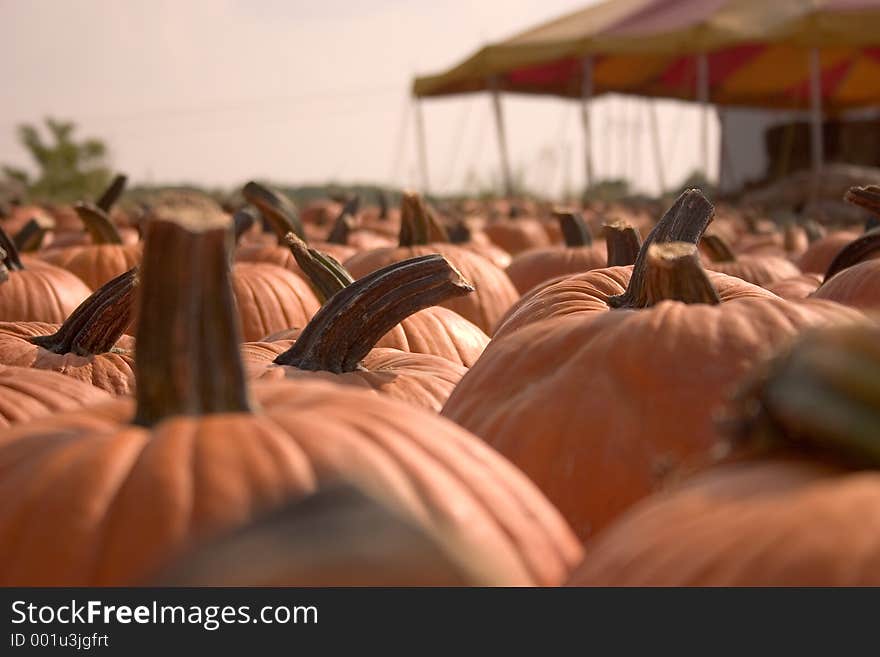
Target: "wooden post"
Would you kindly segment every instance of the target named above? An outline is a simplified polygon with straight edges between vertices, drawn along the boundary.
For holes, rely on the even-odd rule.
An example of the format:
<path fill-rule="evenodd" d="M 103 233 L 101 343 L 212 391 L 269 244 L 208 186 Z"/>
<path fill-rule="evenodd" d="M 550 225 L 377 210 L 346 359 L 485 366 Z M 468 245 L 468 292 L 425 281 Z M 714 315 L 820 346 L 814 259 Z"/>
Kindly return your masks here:
<path fill-rule="evenodd" d="M 421 100 L 415 98 L 415 121 L 417 133 L 417 138 L 419 161 L 423 195 L 430 195 L 430 188 L 428 167 L 426 139 L 424 123 L 422 111 Z"/>
<path fill-rule="evenodd" d="M 592 144 L 590 114 L 590 102 L 594 93 L 593 70 L 593 57 L 589 55 L 582 60 L 582 73 L 581 106 L 584 146 L 585 182 L 585 191 L 591 188 L 593 184 Z"/>
<path fill-rule="evenodd" d="M 697 99 L 700 104 L 701 117 L 700 118 L 700 145 L 702 173 L 707 180 L 709 176 L 709 148 L 708 133 L 709 111 L 710 92 L 709 83 L 709 71 L 708 58 L 705 52 L 697 54 Z"/>
<path fill-rule="evenodd" d="M 661 195 L 667 191 L 666 188 L 665 169 L 663 160 L 657 113 L 657 99 L 650 101 L 649 115 L 651 138 L 656 169 L 657 178 Z"/>
<path fill-rule="evenodd" d="M 821 67 L 820 52 L 818 48 L 812 48 L 809 53 L 810 59 L 810 85 L 811 107 L 811 154 L 813 183 L 811 187 L 811 195 L 813 200 L 817 200 L 819 195 L 819 184 L 824 163 L 823 111 L 821 81 Z"/>
<path fill-rule="evenodd" d="M 501 165 L 501 171 L 504 195 L 509 198 L 513 196 L 513 189 L 504 121 L 500 98 L 500 93 L 497 76 L 490 77 L 490 86 L 497 134 L 499 146 Z"/>

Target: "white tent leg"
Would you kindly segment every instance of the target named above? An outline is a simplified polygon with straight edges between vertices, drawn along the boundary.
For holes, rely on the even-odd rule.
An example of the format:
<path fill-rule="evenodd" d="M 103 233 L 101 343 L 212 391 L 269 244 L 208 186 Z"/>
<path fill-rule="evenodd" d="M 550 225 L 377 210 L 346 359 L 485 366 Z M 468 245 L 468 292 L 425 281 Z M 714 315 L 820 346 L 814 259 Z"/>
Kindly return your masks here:
<path fill-rule="evenodd" d="M 813 182 L 811 189 L 814 200 L 818 197 L 818 188 L 824 162 L 823 115 L 821 80 L 821 68 L 820 53 L 818 47 L 810 50 L 810 84 L 811 106 L 811 153 Z"/>
<path fill-rule="evenodd" d="M 417 135 L 418 152 L 423 194 L 427 196 L 430 192 L 426 139 L 421 100 L 415 99 L 415 120 Z"/>
<path fill-rule="evenodd" d="M 583 58 L 582 67 L 581 110 L 582 117 L 584 146 L 585 180 L 585 190 L 590 189 L 593 184 L 592 143 L 590 115 L 590 100 L 594 94 L 593 71 L 593 60 L 592 56 L 587 56 Z"/>
<path fill-rule="evenodd" d="M 513 196 L 513 189 L 506 136 L 497 77 L 493 76 L 490 80 L 490 86 L 497 134 L 498 138 L 501 163 L 501 170 L 504 195 L 509 198 Z"/>
<path fill-rule="evenodd" d="M 666 189 L 665 170 L 662 153 L 657 112 L 657 100 L 650 101 L 649 114 L 651 138 L 656 169 L 657 178 L 661 194 L 665 193 Z"/>
<path fill-rule="evenodd" d="M 707 180 L 709 176 L 709 146 L 708 133 L 710 92 L 709 87 L 709 67 L 707 53 L 701 53 L 697 55 L 697 99 L 700 105 L 700 143 L 701 163 L 702 173 Z"/>

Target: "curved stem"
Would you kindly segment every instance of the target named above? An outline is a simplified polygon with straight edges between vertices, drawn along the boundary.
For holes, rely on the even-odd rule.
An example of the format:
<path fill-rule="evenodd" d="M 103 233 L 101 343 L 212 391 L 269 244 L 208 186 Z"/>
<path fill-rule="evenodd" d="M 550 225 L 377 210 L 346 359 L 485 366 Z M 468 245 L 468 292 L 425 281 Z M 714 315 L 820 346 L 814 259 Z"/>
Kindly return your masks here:
<path fill-rule="evenodd" d="M 119 339 L 131 323 L 138 271 L 137 266 L 111 280 L 100 288 L 80 304 L 53 335 L 31 337 L 30 342 L 57 354 L 73 353 L 82 356 L 95 355 L 111 351 Z"/>
<path fill-rule="evenodd" d="M 123 174 L 117 174 L 114 179 L 95 204 L 97 207 L 106 213 L 109 213 L 113 206 L 118 200 L 123 192 L 127 183 L 127 177 Z"/>
<path fill-rule="evenodd" d="M 336 219 L 333 227 L 327 238 L 327 243 L 346 245 L 354 223 L 355 218 L 359 209 L 360 200 L 358 196 L 354 196 L 353 198 L 346 202 Z"/>
<path fill-rule="evenodd" d="M 449 242 L 449 237 L 444 226 L 440 222 L 432 211 L 428 208 L 419 194 L 412 192 L 404 192 L 401 202 L 401 228 L 399 246 L 423 245 L 432 242 Z"/>
<path fill-rule="evenodd" d="M 13 240 L 19 252 L 34 252 L 40 250 L 48 232 L 54 229 L 55 225 L 54 219 L 44 216 L 38 216 L 30 219 L 14 237 Z"/>
<path fill-rule="evenodd" d="M 855 186 L 848 189 L 844 196 L 845 201 L 862 208 L 874 215 L 880 215 L 880 186 L 873 185 L 862 187 Z"/>
<path fill-rule="evenodd" d="M 248 207 L 242 207 L 234 213 L 232 218 L 234 241 L 237 244 L 245 233 L 251 229 L 258 220 L 254 210 Z"/>
<path fill-rule="evenodd" d="M 89 234 L 94 244 L 122 244 L 122 239 L 117 228 L 112 222 L 106 212 L 94 204 L 82 202 L 78 202 L 74 206 L 75 211 L 84 225 L 85 229 Z"/>
<path fill-rule="evenodd" d="M 686 242 L 696 246 L 714 216 L 714 207 L 699 190 L 691 189 L 682 193 L 653 229 L 643 244 L 636 260 L 628 287 L 624 294 L 608 298 L 608 302 L 610 307 L 636 308 L 645 307 L 645 279 L 648 266 L 648 251 L 652 245 L 670 242 Z"/>
<path fill-rule="evenodd" d="M 834 259 L 826 272 L 823 280 L 823 284 L 836 274 L 845 269 L 851 267 L 864 261 L 874 254 L 880 252 L 880 231 L 871 231 L 854 240 L 841 250 Z"/>
<path fill-rule="evenodd" d="M 566 246 L 572 248 L 587 246 L 592 245 L 593 241 L 586 223 L 581 213 L 572 211 L 554 211 L 553 213 L 559 224 L 564 240 Z"/>
<path fill-rule="evenodd" d="M 305 233 L 294 203 L 282 193 L 259 184 L 251 180 L 244 187 L 242 191 L 243 195 L 248 202 L 257 207 L 280 241 L 289 232 L 293 232 L 301 238 L 305 240 Z"/>
<path fill-rule="evenodd" d="M 290 249 L 300 269 L 304 272 L 322 304 L 326 302 L 338 292 L 355 281 L 345 267 L 330 255 L 309 247 L 308 245 L 291 232 L 284 237 L 284 242 Z"/>
<path fill-rule="evenodd" d="M 825 230 L 819 223 L 811 219 L 803 222 L 803 227 L 807 237 L 808 243 L 812 244 L 812 243 L 825 236 Z"/>
<path fill-rule="evenodd" d="M 706 251 L 713 262 L 736 262 L 736 256 L 727 242 L 719 236 L 713 233 L 707 233 L 702 236 L 700 245 Z"/>
<path fill-rule="evenodd" d="M 24 269 L 19 256 L 18 250 L 14 243 L 2 227 L 0 227 L 0 251 L 3 255 L 0 255 L 0 260 L 7 270 L 7 277 L 9 272 L 16 271 L 20 271 Z"/>
<path fill-rule="evenodd" d="M 806 334 L 789 350 L 766 365 L 744 385 L 734 400 L 730 419 L 725 422 L 732 446 L 758 452 L 775 448 L 817 451 L 850 465 L 880 468 L 880 331 L 875 327 L 863 325 L 820 330 Z"/>
<path fill-rule="evenodd" d="M 617 220 L 603 225 L 603 229 L 606 242 L 608 267 L 632 265 L 636 262 L 641 246 L 641 237 L 636 229 L 623 221 Z"/>
<path fill-rule="evenodd" d="M 250 408 L 247 386 L 239 351 L 240 337 L 239 319 L 231 286 L 227 252 L 229 240 L 228 218 L 205 216 L 194 217 L 192 221 L 152 219 L 147 226 L 141 273 L 140 311 L 138 317 L 136 360 L 137 407 L 134 423 L 152 427 L 170 416 L 249 412 Z"/>
<path fill-rule="evenodd" d="M 380 338 L 405 318 L 420 310 L 448 299 L 470 293 L 474 289 L 442 255 L 432 254 L 391 264 L 356 281 L 330 299 L 315 315 L 290 349 L 277 357 L 274 362 L 307 370 L 318 370 L 338 373 L 354 371 Z"/>

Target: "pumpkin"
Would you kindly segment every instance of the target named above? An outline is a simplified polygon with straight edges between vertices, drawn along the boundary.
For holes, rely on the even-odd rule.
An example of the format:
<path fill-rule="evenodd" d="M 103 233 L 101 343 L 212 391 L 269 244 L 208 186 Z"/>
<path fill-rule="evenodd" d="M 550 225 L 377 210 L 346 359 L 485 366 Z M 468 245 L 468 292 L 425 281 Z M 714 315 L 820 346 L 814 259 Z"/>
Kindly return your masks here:
<path fill-rule="evenodd" d="M 333 295 L 315 315 L 294 342 L 287 340 L 247 344 L 242 347 L 245 365 L 251 377 L 270 380 L 285 379 L 318 378 L 375 391 L 438 412 L 467 368 L 438 356 L 374 347 L 380 338 L 404 319 L 421 309 L 453 296 L 470 293 L 474 290 L 442 256 L 431 255 L 391 264 L 355 282 Z"/>
<path fill-rule="evenodd" d="M 233 268 L 232 283 L 242 325 L 243 336 L 246 341 L 259 340 L 271 334 L 293 326 L 304 326 L 319 308 L 320 304 L 309 286 L 301 277 L 282 267 L 265 263 L 238 262 Z"/>
<path fill-rule="evenodd" d="M 700 243 L 701 248 L 708 253 L 711 260 L 706 266 L 711 270 L 737 277 L 756 285 L 763 286 L 781 280 L 797 276 L 801 273 L 797 266 L 784 257 L 769 255 L 736 255 L 725 241 L 717 235 L 706 233 Z"/>
<path fill-rule="evenodd" d="M 72 378 L 92 384 L 114 395 L 128 395 L 134 387 L 133 357 L 134 339 L 123 334 L 132 320 L 132 309 L 138 270 L 133 269 L 112 280 L 89 297 L 60 325 L 41 322 L 0 322 L 0 364 L 56 371 Z"/>
<path fill-rule="evenodd" d="M 349 482 L 423 529 L 479 583 L 558 585 L 580 557 L 581 548 L 560 516 L 518 471 L 465 430 L 428 412 L 349 387 L 306 380 L 247 386 L 239 356 L 239 332 L 228 267 L 228 228 L 224 219 L 189 215 L 177 221 L 156 218 L 147 225 L 140 288 L 139 337 L 136 353 L 137 398 L 121 400 L 32 422 L 0 434 L 0 493 L 5 501 L 0 521 L 0 584 L 119 585 L 146 581 L 194 545 L 235 529 L 272 510 L 340 482 Z"/>
<path fill-rule="evenodd" d="M 549 247 L 530 249 L 516 255 L 505 271 L 521 295 L 544 281 L 561 276 L 606 267 L 607 261 L 605 245 L 594 245 L 588 228 L 581 215 L 574 212 L 558 211 L 557 216 L 565 241 L 565 247 Z"/>
<path fill-rule="evenodd" d="M 138 242 L 130 243 L 123 243 L 123 238 L 106 213 L 97 206 L 79 202 L 74 207 L 90 231 L 92 239 L 90 244 L 51 249 L 40 252 L 39 257 L 44 261 L 73 273 L 93 289 L 97 289 L 112 279 L 135 267 L 140 262 L 141 246 Z"/>
<path fill-rule="evenodd" d="M 813 295 L 817 298 L 828 299 L 857 308 L 873 310 L 880 309 L 880 293 L 876 290 L 880 279 L 880 229 L 873 228 L 843 248 L 831 263 L 825 275 L 824 282 Z M 880 187 L 868 187 L 866 188 L 852 188 L 846 195 L 847 200 L 880 215 Z"/>
<path fill-rule="evenodd" d="M 581 539 L 601 529 L 630 505 L 652 492 L 669 472 L 705 455 L 717 439 L 711 415 L 731 384 L 767 352 L 807 327 L 862 318 L 858 312 L 824 301 L 787 302 L 739 279 L 719 274 L 709 275 L 701 268 L 695 244 L 711 219 L 712 207 L 696 189 L 684 193 L 649 235 L 630 276 L 628 267 L 597 270 L 581 276 L 602 277 L 605 288 L 600 296 L 591 290 L 578 296 L 569 279 L 547 288 L 533 300 L 542 318 L 511 332 L 506 323 L 449 397 L 442 414 L 482 438 L 526 473 L 559 509 Z M 665 243 L 672 238 L 686 243 Z"/>
<path fill-rule="evenodd" d="M 358 278 L 394 262 L 414 257 L 438 253 L 445 256 L 476 289 L 473 294 L 444 301 L 442 305 L 456 312 L 488 333 L 507 309 L 518 297 L 516 290 L 505 273 L 482 256 L 453 244 L 438 242 L 428 242 L 428 227 L 423 205 L 416 195 L 409 195 L 410 202 L 405 204 L 399 246 L 372 250 L 359 253 L 343 263 L 353 276 Z"/>
<path fill-rule="evenodd" d="M 25 260 L 20 258 L 15 245 L 0 227 L 0 321 L 35 321 L 60 323 L 92 292 L 75 274 L 32 258 Z"/>
<path fill-rule="evenodd" d="M 493 243 L 508 253 L 513 256 L 530 249 L 549 247 L 551 243 L 550 237 L 541 222 L 535 219 L 519 217 L 515 219 L 508 219 L 490 222 L 483 228 L 484 232 Z"/>
<path fill-rule="evenodd" d="M 98 388 L 89 384 L 55 372 L 15 366 L 0 365 L 0 429 L 21 423 L 25 424 L 35 419 L 107 401 L 112 399 L 109 394 Z"/>
<path fill-rule="evenodd" d="M 734 429 L 727 443 L 732 452 L 724 461 L 635 507 L 587 545 L 585 561 L 571 579 L 571 585 L 602 586 L 880 586 L 880 411 L 880 332 L 875 326 L 832 330 L 806 335 L 793 350 L 780 357 L 754 377 L 736 403 L 727 424 Z"/>
<path fill-rule="evenodd" d="M 811 243 L 807 250 L 800 257 L 796 263 L 801 272 L 810 273 L 824 274 L 838 253 L 853 240 L 859 237 L 858 233 L 851 231 L 835 231 Z"/>
<path fill-rule="evenodd" d="M 782 279 L 764 286 L 769 291 L 784 299 L 796 300 L 797 299 L 804 299 L 812 295 L 816 291 L 823 281 L 823 275 L 814 273 L 805 273 L 788 278 Z"/>
<path fill-rule="evenodd" d="M 641 245 L 641 240 L 638 232 L 631 226 L 619 220 L 615 220 L 602 226 L 605 235 L 608 269 L 612 270 L 618 267 L 635 264 Z M 547 280 L 535 286 L 523 294 L 508 310 L 497 323 L 495 333 L 496 337 L 504 326 L 508 324 L 511 317 L 515 315 L 522 317 L 526 316 L 520 309 L 533 303 L 532 299 L 541 294 L 544 289 L 570 278 L 575 279 L 578 275 L 573 276 L 565 274 Z M 628 271 L 621 270 L 623 276 L 628 276 Z M 585 276 L 592 277 L 588 272 Z M 513 322 L 513 326 L 519 323 Z"/>
<path fill-rule="evenodd" d="M 460 586 L 472 583 L 463 567 L 453 561 L 426 532 L 351 486 L 335 486 L 284 507 L 194 551 L 157 578 L 159 586 L 274 586 L 314 587 L 319 586 Z"/>

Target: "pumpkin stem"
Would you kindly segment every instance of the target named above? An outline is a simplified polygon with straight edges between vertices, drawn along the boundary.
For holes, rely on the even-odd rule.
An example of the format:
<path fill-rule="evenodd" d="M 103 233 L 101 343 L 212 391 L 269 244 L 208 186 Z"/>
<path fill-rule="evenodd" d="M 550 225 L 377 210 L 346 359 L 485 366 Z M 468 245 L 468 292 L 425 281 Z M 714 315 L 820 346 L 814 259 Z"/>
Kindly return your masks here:
<path fill-rule="evenodd" d="M 355 371 L 359 363 L 385 334 L 404 319 L 416 312 L 450 298 L 471 293 L 474 289 L 444 257 L 437 253 L 397 262 L 380 269 L 354 282 L 334 295 L 312 318 L 291 348 L 274 359 L 276 364 L 294 366 L 300 369 L 338 373 Z"/>
<path fill-rule="evenodd" d="M 720 298 L 708 278 L 701 264 L 696 246 L 685 241 L 650 245 L 648 253 L 648 268 L 646 274 L 644 289 L 644 296 L 637 307 L 642 308 L 653 306 L 662 301 L 667 300 L 679 301 L 688 304 L 703 304 L 716 305 L 720 303 Z"/>
<path fill-rule="evenodd" d="M 389 217 L 389 204 L 387 195 L 384 190 L 380 189 L 376 191 L 377 193 L 379 209 L 379 219 L 383 220 L 387 220 Z"/>
<path fill-rule="evenodd" d="M 730 246 L 723 238 L 716 234 L 712 233 L 707 233 L 702 236 L 700 245 L 707 253 L 713 262 L 735 262 L 737 258 Z"/>
<path fill-rule="evenodd" d="M 880 215 L 880 186 L 874 185 L 861 187 L 855 186 L 849 188 L 844 196 L 844 200 L 849 203 L 864 209 L 874 215 Z"/>
<path fill-rule="evenodd" d="M 880 329 L 863 325 L 812 331 L 803 336 L 793 347 L 760 368 L 733 398 L 728 418 L 723 423 L 730 441 L 726 448 L 749 453 L 781 448 L 821 452 L 847 464 L 880 468 Z"/>
<path fill-rule="evenodd" d="M 310 247 L 293 233 L 288 233 L 284 239 L 284 243 L 288 246 L 300 268 L 306 276 L 316 294 L 323 305 L 338 292 L 355 281 L 345 267 L 330 255 Z"/>
<path fill-rule="evenodd" d="M 134 423 L 152 427 L 170 416 L 249 412 L 250 406 L 244 371 L 239 353 L 240 327 L 230 280 L 228 257 L 230 237 L 227 218 L 201 216 L 175 220 L 154 217 L 147 225 L 141 270 L 140 309 L 138 313 L 136 361 L 137 406 Z"/>
<path fill-rule="evenodd" d="M 635 228 L 619 219 L 603 225 L 603 231 L 605 236 L 607 252 L 607 267 L 632 265 L 636 262 L 641 246 L 641 237 Z"/>
<path fill-rule="evenodd" d="M 552 213 L 557 220 L 563 236 L 564 242 L 567 247 L 573 248 L 587 246 L 591 246 L 593 242 L 589 229 L 580 212 L 556 210 Z"/>
<path fill-rule="evenodd" d="M 52 218 L 44 216 L 38 216 L 30 219 L 14 237 L 13 240 L 19 252 L 35 252 L 41 248 L 47 233 L 55 228 L 55 222 Z"/>
<path fill-rule="evenodd" d="M 880 251 L 880 231 L 874 231 L 869 232 L 854 240 L 841 250 L 834 259 L 826 272 L 823 280 L 823 284 L 837 273 L 847 268 L 851 267 L 864 261 L 874 254 Z"/>
<path fill-rule="evenodd" d="M 258 219 L 254 211 L 248 207 L 242 207 L 234 213 L 232 218 L 234 243 L 238 244 L 244 234 L 252 228 Z"/>
<path fill-rule="evenodd" d="M 289 232 L 293 232 L 302 239 L 305 239 L 305 233 L 295 205 L 292 200 L 278 190 L 271 189 L 250 180 L 244 187 L 242 191 L 243 195 L 248 202 L 257 207 L 260 212 L 280 241 Z"/>
<path fill-rule="evenodd" d="M 870 215 L 866 220 L 864 224 L 863 230 L 864 234 L 880 228 L 880 218 L 876 215 Z"/>
<path fill-rule="evenodd" d="M 340 213 L 336 219 L 333 227 L 326 240 L 329 243 L 346 245 L 354 223 L 355 218 L 359 209 L 360 200 L 358 196 L 353 196 L 343 207 Z"/>
<path fill-rule="evenodd" d="M 123 174 L 117 174 L 114 179 L 95 204 L 100 209 L 106 213 L 109 213 L 113 206 L 118 200 L 123 192 L 127 183 L 127 177 Z"/>
<path fill-rule="evenodd" d="M 406 246 L 423 245 L 432 242 L 438 242 L 449 243 L 449 238 L 447 231 L 434 214 L 427 206 L 419 194 L 412 192 L 404 192 L 401 201 L 401 228 L 399 236 L 399 246 Z"/>
<path fill-rule="evenodd" d="M 0 253 L 1 251 L 0 260 L 7 270 L 7 278 L 10 271 L 20 271 L 24 269 L 20 259 L 18 250 L 16 246 L 2 227 L 0 227 Z"/>
<path fill-rule="evenodd" d="M 78 202 L 74 206 L 75 211 L 84 225 L 85 229 L 89 234 L 94 244 L 122 244 L 122 239 L 118 230 L 104 210 L 94 204 L 82 202 Z"/>
<path fill-rule="evenodd" d="M 131 323 L 138 271 L 137 266 L 113 279 L 101 287 L 78 306 L 54 334 L 30 338 L 30 342 L 57 354 L 73 353 L 82 356 L 95 355 L 111 351 L 116 343 Z"/>
<path fill-rule="evenodd" d="M 467 224 L 463 219 L 460 219 L 451 227 L 447 231 L 450 243 L 456 244 L 469 243 L 472 239 L 472 235 L 471 230 Z"/>
<path fill-rule="evenodd" d="M 811 244 L 825 236 L 825 230 L 819 223 L 811 219 L 803 222 L 803 227 L 807 237 L 808 243 Z"/>
<path fill-rule="evenodd" d="M 670 242 L 685 242 L 696 245 L 714 217 L 714 207 L 698 189 L 691 189 L 682 193 L 657 224 L 642 245 L 635 263 L 629 284 L 624 294 L 608 298 L 608 302 L 610 307 L 635 308 L 645 307 L 646 293 L 644 289 L 646 282 L 646 275 L 648 267 L 648 251 L 652 245 Z"/>

